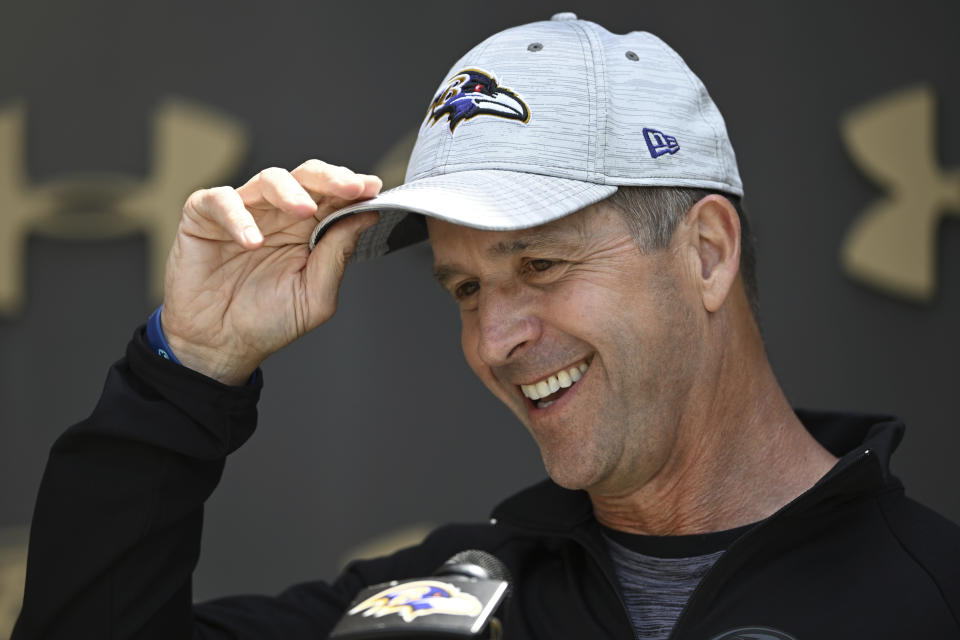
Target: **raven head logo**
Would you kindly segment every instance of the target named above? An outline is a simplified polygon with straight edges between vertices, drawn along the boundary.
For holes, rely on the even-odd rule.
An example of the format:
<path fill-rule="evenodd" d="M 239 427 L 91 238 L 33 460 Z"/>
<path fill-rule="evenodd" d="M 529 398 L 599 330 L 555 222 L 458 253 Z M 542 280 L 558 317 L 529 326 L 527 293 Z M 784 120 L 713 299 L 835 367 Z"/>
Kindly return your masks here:
<path fill-rule="evenodd" d="M 361 614 L 366 617 L 381 617 L 392 614 L 397 614 L 407 623 L 421 616 L 439 613 L 443 614 L 476 617 L 482 613 L 482 604 L 476 597 L 459 589 L 451 584 L 434 580 L 419 580 L 394 585 L 373 595 L 349 610 L 348 615 Z"/>
<path fill-rule="evenodd" d="M 436 94 L 429 106 L 426 121 L 433 125 L 445 116 L 448 116 L 449 128 L 452 134 L 459 123 L 479 115 L 487 115 L 519 121 L 525 124 L 530 120 L 530 112 L 525 102 L 515 92 L 498 84 L 492 74 L 478 69 L 461 70 Z"/>

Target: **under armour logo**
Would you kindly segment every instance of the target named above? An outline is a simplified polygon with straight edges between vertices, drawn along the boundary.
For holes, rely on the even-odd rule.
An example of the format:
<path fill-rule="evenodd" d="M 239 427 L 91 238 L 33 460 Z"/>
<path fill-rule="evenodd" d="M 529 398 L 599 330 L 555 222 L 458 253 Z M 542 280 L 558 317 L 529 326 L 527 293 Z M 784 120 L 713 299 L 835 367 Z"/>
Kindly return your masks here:
<path fill-rule="evenodd" d="M 9 313 L 18 309 L 23 297 L 23 250 L 28 233 L 73 238 L 115 236 L 131 233 L 145 233 L 148 241 L 150 284 L 151 294 L 156 299 L 161 298 L 164 267 L 169 247 L 176 232 L 183 203 L 190 192 L 200 187 L 225 181 L 235 174 L 246 148 L 247 137 L 242 126 L 233 119 L 200 106 L 176 100 L 168 100 L 157 109 L 153 121 L 152 174 L 142 181 L 131 180 L 127 176 L 66 178 L 49 185 L 29 185 L 25 170 L 26 108 L 20 103 L 0 109 L 0 313 Z M 88 211 L 82 215 L 75 214 L 78 207 Z"/>
<path fill-rule="evenodd" d="M 842 267 L 850 277 L 893 295 L 917 301 L 930 300 L 936 291 L 937 235 L 939 223 L 946 214 L 960 215 L 960 169 L 943 170 L 937 161 L 935 143 L 935 97 L 930 87 L 920 86 L 896 92 L 857 109 L 843 120 L 841 128 L 844 142 L 851 157 L 861 171 L 886 191 L 886 196 L 870 205 L 850 227 L 841 252 Z"/>
<path fill-rule="evenodd" d="M 652 158 L 656 158 L 665 154 L 675 154 L 679 149 L 679 145 L 675 137 L 667 135 L 660 131 L 648 128 L 644 128 L 642 132 L 644 136 L 647 146 Z"/>

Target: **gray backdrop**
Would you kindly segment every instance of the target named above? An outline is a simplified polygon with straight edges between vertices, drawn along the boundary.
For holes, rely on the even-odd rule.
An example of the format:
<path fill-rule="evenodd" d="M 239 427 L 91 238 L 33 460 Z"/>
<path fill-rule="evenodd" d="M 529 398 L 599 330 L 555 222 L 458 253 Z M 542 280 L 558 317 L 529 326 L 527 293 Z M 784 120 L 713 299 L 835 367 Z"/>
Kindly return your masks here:
<path fill-rule="evenodd" d="M 907 419 L 909 433 L 893 463 L 911 495 L 960 520 L 957 422 L 951 403 L 960 389 L 956 372 L 960 299 L 960 221 L 945 218 L 938 227 L 937 290 L 930 302 L 909 302 L 851 280 L 840 268 L 840 250 L 849 226 L 882 191 L 860 173 L 841 142 L 840 119 L 851 110 L 898 90 L 923 83 L 936 95 L 938 160 L 943 167 L 960 167 L 959 3 L 953 2 L 692 2 L 413 2 L 209 3 L 57 2 L 5 6 L 0 24 L 0 107 L 22 100 L 27 112 L 25 171 L 31 184 L 40 185 L 85 172 L 107 172 L 140 178 L 150 173 L 150 114 L 166 96 L 180 96 L 236 118 L 251 136 L 243 167 L 227 180 L 237 186 L 260 167 L 296 165 L 312 156 L 368 172 L 423 116 L 425 107 L 450 64 L 477 41 L 502 28 L 569 9 L 618 31 L 649 29 L 672 44 L 704 80 L 724 114 L 738 157 L 759 244 L 762 317 L 771 358 L 790 399 L 801 406 L 893 412 Z M 439 522 L 482 519 L 499 498 L 543 475 L 538 454 L 521 427 L 472 377 L 459 352 L 457 312 L 429 276 L 430 250 L 420 246 L 348 271 L 339 314 L 325 327 L 267 361 L 259 431 L 228 463 L 223 482 L 209 503 L 195 594 L 201 598 L 236 592 L 273 592 L 294 581 L 331 575 L 351 548 L 387 532 Z M 25 237 L 24 305 L 0 317 L 0 527 L 19 532 L 28 523 L 47 448 L 65 427 L 90 412 L 109 364 L 120 356 L 131 331 L 152 311 L 145 235 L 97 236 L 83 240 L 36 232 Z"/>

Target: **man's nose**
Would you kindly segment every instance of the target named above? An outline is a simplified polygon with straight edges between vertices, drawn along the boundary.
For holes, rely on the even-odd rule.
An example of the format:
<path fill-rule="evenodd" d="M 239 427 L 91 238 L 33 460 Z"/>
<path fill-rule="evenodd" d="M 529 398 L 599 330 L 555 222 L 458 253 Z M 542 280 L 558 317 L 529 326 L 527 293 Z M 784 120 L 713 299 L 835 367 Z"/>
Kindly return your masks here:
<path fill-rule="evenodd" d="M 524 294 L 521 287 L 514 285 L 506 285 L 497 287 L 487 287 L 481 291 L 478 311 L 479 319 L 478 354 L 485 364 L 492 367 L 507 364 L 540 338 L 542 330 L 542 322 L 532 311 L 530 301 Z"/>

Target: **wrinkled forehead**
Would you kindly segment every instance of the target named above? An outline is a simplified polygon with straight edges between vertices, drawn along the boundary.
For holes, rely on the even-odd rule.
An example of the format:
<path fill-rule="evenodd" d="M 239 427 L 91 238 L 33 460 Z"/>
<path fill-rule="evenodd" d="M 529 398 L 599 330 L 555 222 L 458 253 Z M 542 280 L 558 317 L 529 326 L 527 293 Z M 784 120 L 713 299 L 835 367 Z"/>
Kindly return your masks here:
<path fill-rule="evenodd" d="M 605 202 L 598 202 L 567 216 L 542 225 L 517 230 L 501 231 L 480 230 L 437 219 L 428 219 L 427 225 L 434 258 L 434 276 L 443 284 L 458 275 L 474 272 L 496 262 L 526 257 L 560 259 L 585 255 L 601 247 L 615 246 L 626 239 L 632 240 L 632 235 L 619 209 Z"/>
<path fill-rule="evenodd" d="M 461 251 L 467 244 L 475 248 L 482 248 L 492 256 L 509 253 L 529 248 L 559 245 L 584 244 L 596 232 L 595 227 L 603 207 L 599 203 L 579 210 L 567 216 L 541 225 L 521 229 L 497 231 L 477 229 L 434 218 L 426 217 L 426 223 L 429 240 L 436 259 L 449 252 Z"/>

